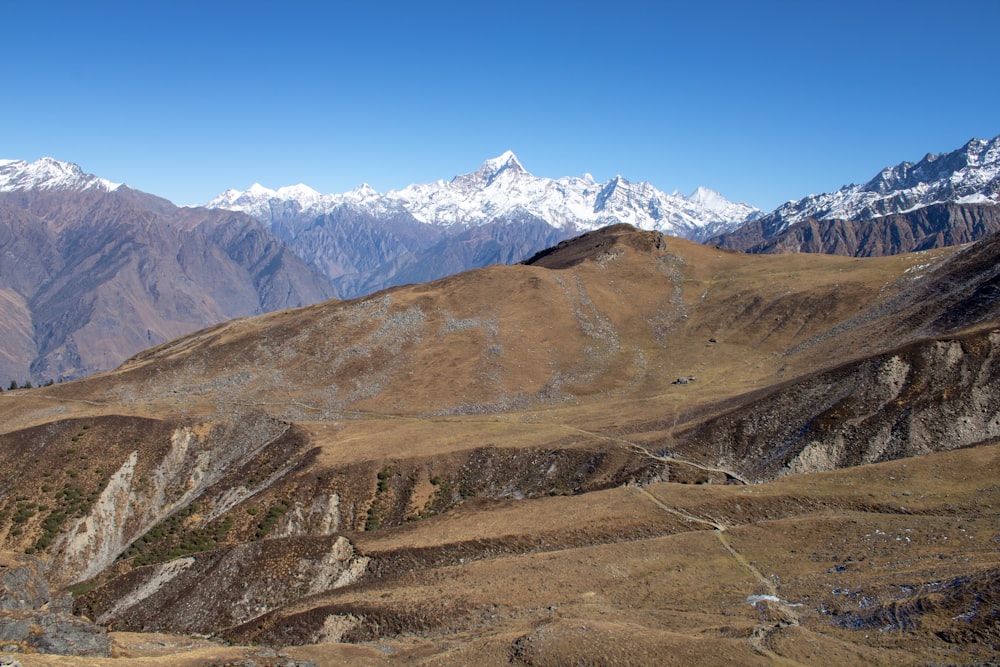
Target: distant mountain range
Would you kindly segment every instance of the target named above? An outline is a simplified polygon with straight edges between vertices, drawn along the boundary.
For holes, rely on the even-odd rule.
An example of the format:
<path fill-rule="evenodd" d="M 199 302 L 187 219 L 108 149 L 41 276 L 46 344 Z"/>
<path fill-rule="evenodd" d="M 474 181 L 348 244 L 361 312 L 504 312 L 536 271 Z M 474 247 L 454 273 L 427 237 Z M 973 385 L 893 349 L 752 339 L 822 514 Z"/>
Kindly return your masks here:
<path fill-rule="evenodd" d="M 702 187 L 687 197 L 677 193 L 667 194 L 644 182 L 631 183 L 619 175 L 604 183 L 597 183 L 590 174 L 556 179 L 535 177 L 527 171 L 512 152 L 508 151 L 498 157 L 487 160 L 475 172 L 428 184 L 417 184 L 382 195 L 365 183 L 349 193 L 322 195 L 303 184 L 271 190 L 256 183 L 245 191 L 228 190 L 204 206 L 245 212 L 271 225 L 299 216 L 320 216 L 348 206 L 380 218 L 407 213 L 419 222 L 444 228 L 481 226 L 522 215 L 541 219 L 555 229 L 580 232 L 624 222 L 645 230 L 655 230 L 695 240 L 703 239 L 717 232 L 731 229 L 760 212 L 752 206 L 732 203 L 717 193 Z"/>
<path fill-rule="evenodd" d="M 1000 212 L 994 207 L 1000 200 L 1000 136 L 989 140 L 973 139 L 959 149 L 945 154 L 928 154 L 918 163 L 905 162 L 886 168 L 863 185 L 851 184 L 831 193 L 810 196 L 785 203 L 772 212 L 747 221 L 736 229 L 710 239 L 708 243 L 747 252 L 814 252 L 868 256 L 897 253 L 974 241 L 1000 229 Z"/>
<path fill-rule="evenodd" d="M 588 173 L 581 177 L 542 178 L 531 175 L 510 151 L 484 162 L 476 172 L 380 194 L 366 184 L 348 193 L 323 195 L 303 184 L 272 190 L 255 183 L 246 191 L 227 190 L 205 206 L 243 212 L 255 217 L 331 278 L 343 297 L 354 297 L 394 285 L 426 281 L 490 264 L 518 262 L 545 247 L 578 234 L 612 224 L 623 223 L 699 241 L 734 228 L 761 213 L 749 205 L 732 203 L 717 193 L 701 187 L 687 197 L 677 193 L 667 194 L 644 182 L 632 183 L 620 176 L 598 184 Z"/>
<path fill-rule="evenodd" d="M 0 295 L 0 381 L 22 384 L 75 378 L 112 368 L 129 356 L 158 343 L 228 319 L 318 302 L 335 294 L 328 281 L 250 216 L 222 210 L 179 208 L 164 200 L 84 173 L 77 166 L 45 158 L 34 163 L 7 161 L 0 164 Z"/>
<path fill-rule="evenodd" d="M 863 256 L 895 253 L 973 241 L 1000 228 L 1000 139 L 974 140 L 956 151 L 885 169 L 867 183 L 789 202 L 767 214 L 702 187 L 687 196 L 662 192 L 646 182 L 632 183 L 619 176 L 599 184 L 589 175 L 551 179 L 532 176 L 510 151 L 487 161 L 473 173 L 381 194 L 365 184 L 345 194 L 321 194 L 303 184 L 272 190 L 256 184 L 244 191 L 228 190 L 202 207 L 180 208 L 165 200 L 86 173 L 76 165 L 46 158 L 33 162 L 0 159 L 0 314 L 4 345 L 0 352 L 0 383 L 68 379 L 111 368 L 143 348 L 227 319 L 316 302 L 331 297 L 352 298 L 401 284 L 421 282 L 496 263 L 512 264 L 579 233 L 619 223 L 748 252 L 819 252 Z"/>

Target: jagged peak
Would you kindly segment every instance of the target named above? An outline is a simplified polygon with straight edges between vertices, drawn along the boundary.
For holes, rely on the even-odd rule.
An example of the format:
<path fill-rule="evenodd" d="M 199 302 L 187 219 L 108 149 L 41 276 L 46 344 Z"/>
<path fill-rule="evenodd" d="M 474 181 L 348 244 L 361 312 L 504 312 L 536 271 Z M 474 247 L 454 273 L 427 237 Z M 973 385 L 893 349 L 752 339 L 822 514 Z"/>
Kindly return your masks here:
<path fill-rule="evenodd" d="M 348 193 L 348 195 L 356 198 L 363 199 L 380 196 L 380 193 L 369 184 L 367 183 L 362 183 Z"/>
<path fill-rule="evenodd" d="M 524 171 L 524 168 L 512 150 L 506 150 L 501 155 L 491 159 L 487 159 L 482 165 L 481 169 L 488 169 L 495 172 L 505 168 L 513 167 Z"/>
<path fill-rule="evenodd" d="M 890 214 L 906 212 L 938 203 L 955 202 L 1000 203 L 1000 195 L 995 186 L 1000 176 L 1000 135 L 989 140 L 972 138 L 960 148 L 950 152 L 928 153 L 917 163 L 907 161 L 881 169 L 871 180 L 859 185 L 847 185 L 836 191 L 812 195 L 787 202 L 762 218 L 772 234 L 780 233 L 792 225 L 810 217 L 820 220 L 840 219 L 851 220 L 866 220 Z"/>
<path fill-rule="evenodd" d="M 602 193 L 609 193 L 613 192 L 617 189 L 627 187 L 631 183 L 620 174 L 617 174 L 602 185 Z"/>
<path fill-rule="evenodd" d="M 508 150 L 497 157 L 489 159 L 483 162 L 480 168 L 472 175 L 475 181 L 483 183 L 485 188 L 491 185 L 502 175 L 505 174 L 516 176 L 525 176 L 529 175 L 512 151 Z M 454 180 L 467 180 L 462 177 L 458 177 Z"/>
<path fill-rule="evenodd" d="M 700 203 L 714 203 L 724 198 L 720 193 L 704 186 L 698 186 L 690 195 L 685 198 L 689 201 Z"/>
<path fill-rule="evenodd" d="M 75 163 L 61 161 L 51 157 L 43 157 L 33 163 L 22 160 L 0 160 L 0 191 L 9 191 L 35 189 L 54 190 L 81 191 L 94 188 L 109 192 L 119 188 L 121 184 L 86 173 Z"/>

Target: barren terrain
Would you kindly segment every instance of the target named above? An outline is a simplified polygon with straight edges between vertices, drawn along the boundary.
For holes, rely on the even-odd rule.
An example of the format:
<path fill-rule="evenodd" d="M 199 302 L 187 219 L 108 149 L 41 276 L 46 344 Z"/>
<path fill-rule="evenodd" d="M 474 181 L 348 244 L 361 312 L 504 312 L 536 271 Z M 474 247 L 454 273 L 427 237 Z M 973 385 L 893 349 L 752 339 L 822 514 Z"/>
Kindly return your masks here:
<path fill-rule="evenodd" d="M 491 267 L 427 284 L 230 322 L 143 352 L 114 371 L 72 383 L 0 394 L 0 539 L 16 582 L 44 581 L 50 592 L 2 614 L 0 650 L 27 665 L 386 664 L 975 664 L 993 660 L 999 642 L 1000 528 L 998 497 L 1000 323 L 995 296 L 999 242 L 872 259 L 819 256 L 746 256 L 617 225 L 565 243 L 523 265 Z M 58 633 L 41 629 L 15 637 L 20 613 L 89 619 L 110 641 L 88 657 L 44 654 Z"/>

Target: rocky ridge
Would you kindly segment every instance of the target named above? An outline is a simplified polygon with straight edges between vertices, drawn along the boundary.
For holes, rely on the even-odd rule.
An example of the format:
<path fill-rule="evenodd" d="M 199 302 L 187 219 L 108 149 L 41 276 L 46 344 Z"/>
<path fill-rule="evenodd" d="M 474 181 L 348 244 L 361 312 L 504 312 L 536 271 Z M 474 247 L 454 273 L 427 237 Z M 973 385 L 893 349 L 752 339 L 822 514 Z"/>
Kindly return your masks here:
<path fill-rule="evenodd" d="M 810 196 L 784 204 L 766 216 L 764 223 L 770 235 L 781 232 L 789 226 L 808 218 L 819 220 L 839 219 L 848 220 L 867 220 L 891 214 L 903 213 L 933 204 L 950 203 L 963 204 L 1000 202 L 1000 136 L 989 140 L 973 139 L 960 148 L 947 153 L 937 154 L 929 153 L 917 163 L 905 162 L 884 169 L 865 184 L 845 186 L 836 192 Z"/>
<path fill-rule="evenodd" d="M 708 240 L 710 244 L 746 252 L 814 252 L 871 256 L 899 253 L 979 240 L 997 230 L 996 204 L 1000 202 L 1000 136 L 989 140 L 973 139 L 957 150 L 942 154 L 928 154 L 918 163 L 905 162 L 884 169 L 865 184 L 845 186 L 836 192 L 814 195 L 785 203 L 770 213 L 749 220 L 738 229 L 728 231 Z"/>

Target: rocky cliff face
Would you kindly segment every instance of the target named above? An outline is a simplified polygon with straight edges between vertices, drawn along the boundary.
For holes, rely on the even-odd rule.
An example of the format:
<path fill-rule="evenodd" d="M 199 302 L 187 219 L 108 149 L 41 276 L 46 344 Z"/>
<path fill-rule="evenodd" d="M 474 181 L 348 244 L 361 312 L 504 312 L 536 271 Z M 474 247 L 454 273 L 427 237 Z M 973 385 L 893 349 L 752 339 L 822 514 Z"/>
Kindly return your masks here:
<path fill-rule="evenodd" d="M 669 447 L 672 452 L 695 456 L 758 482 L 784 475 L 831 470 L 897 459 L 947 449 L 967 447 L 1000 439 L 1000 330 L 988 329 L 959 337 L 920 342 L 889 353 L 794 381 L 685 433 Z"/>

